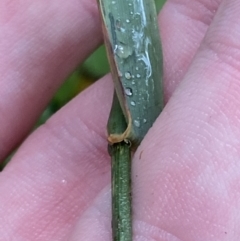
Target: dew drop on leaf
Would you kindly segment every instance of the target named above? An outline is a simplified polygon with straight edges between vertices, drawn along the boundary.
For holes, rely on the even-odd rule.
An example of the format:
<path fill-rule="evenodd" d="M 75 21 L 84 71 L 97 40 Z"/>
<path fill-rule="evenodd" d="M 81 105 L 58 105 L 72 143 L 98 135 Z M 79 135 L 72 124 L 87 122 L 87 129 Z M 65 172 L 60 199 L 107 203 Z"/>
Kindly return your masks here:
<path fill-rule="evenodd" d="M 128 96 L 132 96 L 133 94 L 132 89 L 128 87 L 126 88 L 125 89 L 125 94 Z"/>

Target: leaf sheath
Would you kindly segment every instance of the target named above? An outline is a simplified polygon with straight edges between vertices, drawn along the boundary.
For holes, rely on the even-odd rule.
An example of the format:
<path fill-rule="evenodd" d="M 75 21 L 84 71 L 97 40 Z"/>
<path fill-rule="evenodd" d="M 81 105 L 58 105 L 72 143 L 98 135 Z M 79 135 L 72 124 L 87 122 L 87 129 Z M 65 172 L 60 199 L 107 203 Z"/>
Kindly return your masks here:
<path fill-rule="evenodd" d="M 104 0 L 99 0 L 100 10 L 102 14 L 104 38 L 116 91 L 121 107 L 127 123 L 127 128 L 121 135 L 112 133 L 109 136 L 109 142 L 116 143 L 128 138 L 136 146 L 139 144 L 160 113 L 163 107 L 162 68 L 162 53 L 159 34 L 155 4 L 153 0 L 124 0 L 120 1 Z"/>

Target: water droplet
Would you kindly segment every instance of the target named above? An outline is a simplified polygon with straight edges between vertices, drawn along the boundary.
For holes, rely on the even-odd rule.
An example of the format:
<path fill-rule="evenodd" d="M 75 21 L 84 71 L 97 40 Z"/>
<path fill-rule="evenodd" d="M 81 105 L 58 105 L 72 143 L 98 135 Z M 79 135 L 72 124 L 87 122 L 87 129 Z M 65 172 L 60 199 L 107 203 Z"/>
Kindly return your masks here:
<path fill-rule="evenodd" d="M 132 15 L 133 13 L 131 10 L 130 14 Z"/>
<path fill-rule="evenodd" d="M 130 148 L 132 144 L 131 141 L 127 140 L 129 139 L 124 139 L 124 141 Z"/>
<path fill-rule="evenodd" d="M 138 120 L 134 120 L 134 124 L 136 127 L 140 127 L 140 121 Z"/>
<path fill-rule="evenodd" d="M 145 119 L 143 119 L 143 123 L 146 123 L 148 121 Z"/>
<path fill-rule="evenodd" d="M 115 54 L 119 56 L 117 57 L 123 58 L 125 58 L 123 59 L 130 57 L 128 56 L 132 55 L 133 51 L 133 49 L 129 46 L 122 44 L 118 44 L 120 45 L 116 45 L 114 51 Z"/>
<path fill-rule="evenodd" d="M 119 31 L 124 33 L 126 31 L 125 28 L 121 27 L 119 30 Z"/>
<path fill-rule="evenodd" d="M 125 94 L 128 96 L 132 96 L 133 94 L 132 89 L 128 87 L 126 88 L 125 89 Z"/>
<path fill-rule="evenodd" d="M 125 74 L 125 78 L 129 80 L 130 78 L 131 80 L 131 76 L 132 77 L 130 72 L 126 72 Z"/>
<path fill-rule="evenodd" d="M 112 4 L 116 4 L 116 1 L 112 1 Z"/>
<path fill-rule="evenodd" d="M 136 70 L 139 70 L 138 66 L 137 68 L 136 66 Z"/>
<path fill-rule="evenodd" d="M 136 77 L 139 78 L 142 76 L 139 74 L 137 74 Z"/>
<path fill-rule="evenodd" d="M 136 105 L 135 101 L 131 101 L 130 103 L 133 107 L 134 106 Z"/>
<path fill-rule="evenodd" d="M 121 32 L 125 32 L 125 28 L 122 27 L 121 21 L 117 19 L 115 25 L 116 25 L 116 29 Z"/>
<path fill-rule="evenodd" d="M 125 21 L 128 23 L 130 23 L 130 20 L 128 19 Z"/>

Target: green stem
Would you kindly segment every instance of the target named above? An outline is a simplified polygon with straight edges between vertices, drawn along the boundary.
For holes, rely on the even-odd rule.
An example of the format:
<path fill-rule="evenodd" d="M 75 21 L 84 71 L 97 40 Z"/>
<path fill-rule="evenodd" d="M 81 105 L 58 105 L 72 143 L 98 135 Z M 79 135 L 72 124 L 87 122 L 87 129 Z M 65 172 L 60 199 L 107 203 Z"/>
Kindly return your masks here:
<path fill-rule="evenodd" d="M 109 144 L 109 154 L 111 155 L 112 163 L 112 231 L 113 241 L 132 241 L 132 231 L 131 208 L 131 143 L 125 140 L 119 143 Z M 112 133 L 117 134 L 122 133 L 126 128 L 127 124 L 117 97 L 116 93 L 114 93 L 112 108 L 110 114 L 108 122 L 108 134 Z"/>
<path fill-rule="evenodd" d="M 127 142 L 122 142 L 115 144 L 111 146 L 112 164 L 112 229 L 113 233 L 112 233 L 114 241 L 132 241 L 132 231 L 131 208 L 131 151 L 130 146 Z"/>

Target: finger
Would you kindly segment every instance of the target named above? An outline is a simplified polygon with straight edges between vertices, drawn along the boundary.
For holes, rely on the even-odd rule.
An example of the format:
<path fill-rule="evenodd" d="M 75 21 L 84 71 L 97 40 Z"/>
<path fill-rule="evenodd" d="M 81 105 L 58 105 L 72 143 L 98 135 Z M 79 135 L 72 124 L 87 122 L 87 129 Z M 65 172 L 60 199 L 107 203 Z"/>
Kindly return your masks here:
<path fill-rule="evenodd" d="M 11 1 L 3 0 L 0 4 L 0 70 L 1 81 L 0 82 L 0 108 L 1 112 L 0 123 L 1 128 L 0 133 L 0 140 L 1 144 L 0 153 L 0 160 L 21 140 L 31 128 L 39 116 L 54 93 L 63 81 L 76 66 L 85 59 L 88 54 L 101 42 L 101 27 L 99 23 L 97 4 L 92 0 L 54 1 L 47 2 L 40 0 L 32 1 L 28 0 L 24 1 Z"/>
<path fill-rule="evenodd" d="M 159 17 L 164 57 L 164 72 L 165 94 L 166 101 L 168 100 L 177 86 L 184 76 L 189 67 L 190 64 L 199 47 L 202 40 L 222 0 L 211 1 L 205 0 L 190 1 L 186 0 L 168 0 L 164 6 Z"/>
<path fill-rule="evenodd" d="M 166 234 L 175 240 L 234 240 L 239 240 L 239 231 L 240 221 L 237 212 L 240 207 L 239 201 L 240 197 L 239 187 L 240 181 L 239 147 L 240 133 L 240 116 L 239 107 L 240 101 L 239 88 L 240 64 L 239 23 L 240 5 L 238 0 L 227 0 L 222 3 L 192 64 L 179 87 L 175 92 L 159 119 L 144 140 L 135 157 L 134 165 L 135 215 L 136 219 L 142 221 L 143 229 L 149 226 L 157 227 L 160 236 Z"/>
<path fill-rule="evenodd" d="M 112 240 L 111 221 L 111 216 L 110 212 L 111 208 L 111 189 L 109 184 L 99 194 L 92 204 L 77 221 L 73 228 L 68 240 L 73 241 L 85 240 L 92 241 L 96 240 L 101 241 L 108 241 Z"/>
<path fill-rule="evenodd" d="M 62 240 L 66 237 L 83 214 L 91 205 L 93 201 L 105 186 L 109 184 L 110 180 L 110 161 L 107 152 L 107 144 L 105 131 L 106 127 L 107 118 L 110 108 L 109 100 L 112 96 L 112 85 L 105 79 L 91 87 L 62 109 L 45 124 L 33 133 L 24 143 L 18 151 L 11 162 L 7 166 L 0 175 L 0 240 L 10 240 L 6 237 L 12 237 L 16 240 Z"/>

